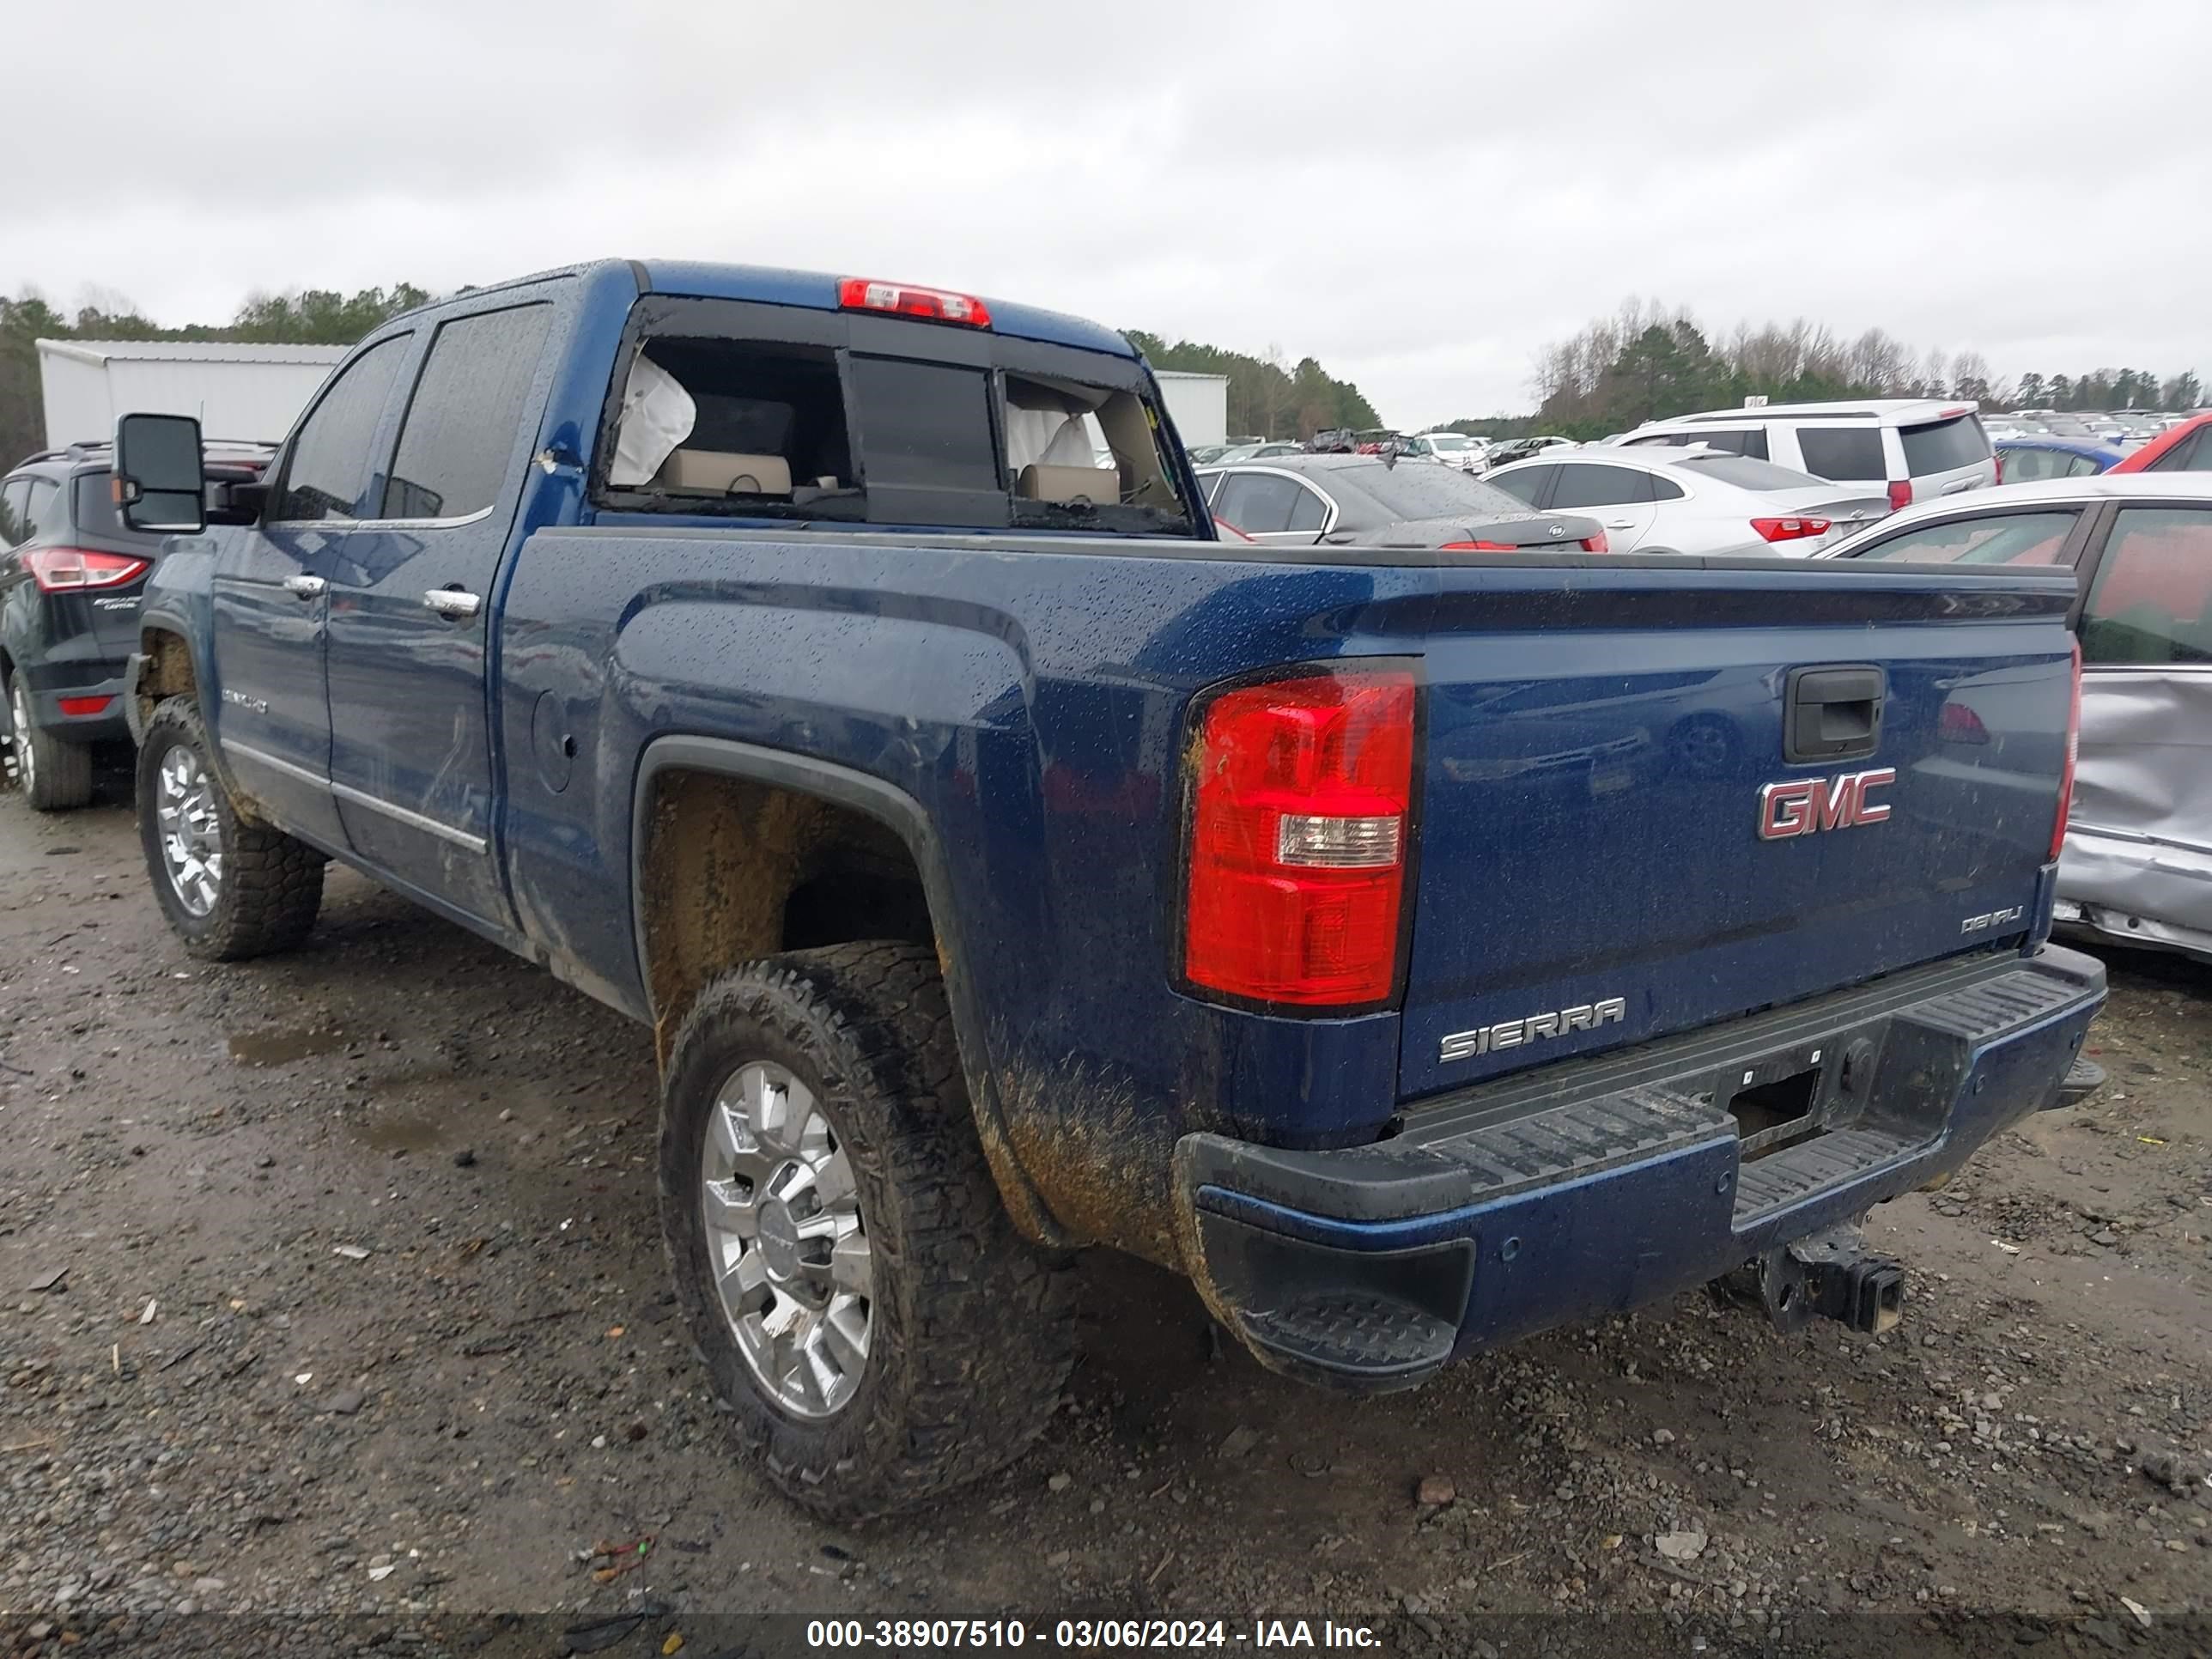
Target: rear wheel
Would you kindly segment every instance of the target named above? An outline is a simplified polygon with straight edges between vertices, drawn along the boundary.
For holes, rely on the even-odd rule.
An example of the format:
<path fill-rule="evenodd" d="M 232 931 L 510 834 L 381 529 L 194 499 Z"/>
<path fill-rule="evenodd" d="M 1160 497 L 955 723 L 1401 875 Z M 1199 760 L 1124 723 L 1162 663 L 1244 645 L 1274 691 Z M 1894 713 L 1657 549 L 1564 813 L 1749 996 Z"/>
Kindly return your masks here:
<path fill-rule="evenodd" d="M 1065 1272 L 1014 1231 L 986 1166 L 971 1117 L 937 962 L 927 946 L 868 942 L 794 952 L 735 969 L 708 984 L 679 1030 L 667 1070 L 660 1158 L 663 1225 L 682 1304 L 718 1397 L 730 1407 L 738 1437 L 787 1496 L 819 1514 L 852 1521 L 921 1502 L 1012 1462 L 1046 1425 L 1073 1361 L 1073 1311 Z"/>
<path fill-rule="evenodd" d="M 321 854 L 278 830 L 242 819 L 210 763 L 208 741 L 199 712 L 191 698 L 175 696 L 157 706 L 137 756 L 137 813 L 143 849 L 156 897 L 170 925 L 194 955 L 211 961 L 240 959 L 292 948 L 310 931 L 319 907 L 325 862 Z"/>
<path fill-rule="evenodd" d="M 28 696 L 20 673 L 9 676 L 8 691 L 11 726 L 10 765 L 18 787 L 33 809 L 43 811 L 72 810 L 88 805 L 93 793 L 92 757 L 90 747 L 69 742 L 39 729 L 32 720 Z"/>

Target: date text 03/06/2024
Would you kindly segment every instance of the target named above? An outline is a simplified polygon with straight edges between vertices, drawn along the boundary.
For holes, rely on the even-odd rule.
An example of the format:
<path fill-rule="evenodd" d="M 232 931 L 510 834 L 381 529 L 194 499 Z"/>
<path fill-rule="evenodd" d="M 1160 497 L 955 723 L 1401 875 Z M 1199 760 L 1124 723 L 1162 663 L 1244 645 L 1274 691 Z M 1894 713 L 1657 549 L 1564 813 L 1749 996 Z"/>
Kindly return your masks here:
<path fill-rule="evenodd" d="M 1099 1619 L 1061 1620 L 1033 1632 L 1022 1621 L 1007 1620 L 969 1620 L 936 1619 L 884 1620 L 832 1620 L 808 1621 L 805 1635 L 809 1649 L 899 1649 L 939 1651 L 957 1649 L 1020 1649 L 1031 1643 L 1059 1649 L 1184 1650 L 1246 1647 L 1259 1650 L 1340 1649 L 1375 1650 L 1381 1639 L 1369 1626 L 1298 1619 L 1262 1619 L 1239 1625 L 1219 1620 Z"/>

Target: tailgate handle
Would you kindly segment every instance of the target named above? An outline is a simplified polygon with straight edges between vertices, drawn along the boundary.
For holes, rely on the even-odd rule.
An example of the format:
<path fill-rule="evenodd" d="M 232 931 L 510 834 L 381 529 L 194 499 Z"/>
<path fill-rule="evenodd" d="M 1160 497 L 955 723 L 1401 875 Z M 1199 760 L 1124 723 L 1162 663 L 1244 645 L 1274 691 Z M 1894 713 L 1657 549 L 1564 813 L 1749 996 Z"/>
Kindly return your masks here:
<path fill-rule="evenodd" d="M 1844 665 L 1792 669 L 1787 680 L 1784 726 L 1784 759 L 1789 764 L 1847 761 L 1873 756 L 1879 744 L 1886 690 L 1884 669 L 1876 665 Z"/>

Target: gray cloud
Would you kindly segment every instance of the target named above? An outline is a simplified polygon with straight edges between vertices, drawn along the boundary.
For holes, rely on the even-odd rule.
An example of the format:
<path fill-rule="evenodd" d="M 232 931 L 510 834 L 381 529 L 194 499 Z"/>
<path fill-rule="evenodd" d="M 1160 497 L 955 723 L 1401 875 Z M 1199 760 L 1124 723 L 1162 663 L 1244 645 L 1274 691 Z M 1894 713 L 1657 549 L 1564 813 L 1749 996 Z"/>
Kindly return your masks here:
<path fill-rule="evenodd" d="M 1632 293 L 1688 305 L 1711 325 L 1803 314 L 1849 334 L 1878 325 L 1919 349 L 1980 350 L 2000 371 L 2212 368 L 2212 324 L 2198 276 L 2211 252 L 2212 143 L 2197 119 L 2212 9 L 2127 3 L 1835 7 L 1572 5 L 1376 10 L 1342 4 L 912 7 L 866 0 L 811 9 L 477 0 L 315 7 L 113 0 L 95 64 L 65 11 L 18 22 L 15 62 L 76 67 L 16 77 L 10 128 L 44 136 L 75 185 L 19 196 L 0 246 L 0 286 L 71 301 L 92 285 L 123 293 L 165 321 L 225 317 L 250 289 L 477 283 L 598 254 L 662 254 L 883 273 L 996 293 L 1168 334 L 1319 357 L 1406 424 L 1524 406 L 1533 352 Z"/>

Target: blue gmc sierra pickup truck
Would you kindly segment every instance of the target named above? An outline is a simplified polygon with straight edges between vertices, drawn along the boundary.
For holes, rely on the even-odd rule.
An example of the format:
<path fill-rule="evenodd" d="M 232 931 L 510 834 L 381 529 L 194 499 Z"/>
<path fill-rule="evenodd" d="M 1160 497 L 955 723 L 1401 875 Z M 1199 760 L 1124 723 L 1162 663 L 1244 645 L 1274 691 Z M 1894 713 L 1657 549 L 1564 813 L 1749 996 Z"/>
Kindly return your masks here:
<path fill-rule="evenodd" d="M 2105 994 L 2100 964 L 2046 943 L 2071 765 L 2069 579 L 2038 569 L 1219 542 L 1146 364 L 1119 334 L 1066 317 L 943 290 L 762 269 L 611 262 L 471 291 L 380 327 L 333 374 L 259 483 L 205 485 L 192 422 L 131 415 L 118 428 L 118 492 L 131 525 L 167 532 L 128 679 L 142 834 L 157 902 L 196 953 L 238 959 L 296 943 L 315 919 L 325 860 L 338 859 L 652 1026 L 664 1074 L 659 1183 L 674 1278 L 714 1389 L 779 1486 L 805 1505 L 851 1518 L 919 1501 L 1016 1457 L 1051 1414 L 1073 1358 L 1070 1252 L 1103 1244 L 1176 1267 L 1263 1364 L 1351 1392 L 1411 1387 L 1461 1354 L 1715 1281 L 1790 1326 L 1815 1315 L 1880 1331 L 1899 1317 L 1899 1270 L 1863 1249 L 1856 1225 L 1872 1206 L 1946 1176 L 2003 1127 L 2080 1089 L 2079 1047 Z"/>

